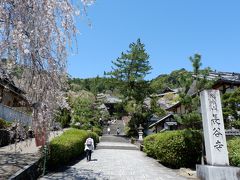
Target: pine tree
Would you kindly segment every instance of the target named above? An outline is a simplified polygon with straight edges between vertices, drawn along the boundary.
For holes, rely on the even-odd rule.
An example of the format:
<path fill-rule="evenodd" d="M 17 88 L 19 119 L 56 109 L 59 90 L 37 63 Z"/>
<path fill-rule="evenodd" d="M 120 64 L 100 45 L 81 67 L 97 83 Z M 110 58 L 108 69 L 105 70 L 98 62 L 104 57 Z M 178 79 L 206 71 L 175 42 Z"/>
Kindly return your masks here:
<path fill-rule="evenodd" d="M 125 53 L 122 52 L 121 56 L 114 61 L 112 61 L 113 65 L 115 65 L 111 68 L 113 69 L 110 73 L 106 73 L 119 81 L 121 84 L 121 91 L 125 98 L 131 100 L 135 100 L 138 102 L 143 101 L 149 91 L 149 86 L 148 82 L 144 80 L 145 76 L 150 73 L 151 67 L 149 63 L 149 56 L 146 52 L 145 47 L 145 45 L 138 39 L 136 43 L 131 43 L 129 46 L 130 50 L 129 50 Z"/>
<path fill-rule="evenodd" d="M 200 67 L 202 66 L 201 59 L 201 55 L 199 54 L 195 54 L 194 57 L 191 57 L 189 58 L 192 63 L 194 75 L 195 73 L 196 77 L 199 73 Z"/>

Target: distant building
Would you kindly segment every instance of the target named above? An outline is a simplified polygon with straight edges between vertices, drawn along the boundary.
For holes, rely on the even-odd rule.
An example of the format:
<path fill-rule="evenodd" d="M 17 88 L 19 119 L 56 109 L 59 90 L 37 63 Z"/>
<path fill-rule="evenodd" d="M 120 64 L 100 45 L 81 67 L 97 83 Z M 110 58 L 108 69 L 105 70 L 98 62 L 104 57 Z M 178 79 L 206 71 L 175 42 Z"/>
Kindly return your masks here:
<path fill-rule="evenodd" d="M 148 130 L 148 134 L 161 132 L 163 131 L 170 130 L 174 130 L 178 129 L 178 125 L 179 126 L 177 122 L 174 118 L 173 114 L 169 114 L 165 116 L 161 118 L 160 118 L 155 115 L 154 114 L 150 120 L 150 122 L 155 122 L 150 124 Z"/>
<path fill-rule="evenodd" d="M 109 95 L 111 94 L 107 94 L 99 93 L 101 94 L 97 94 L 97 101 L 102 103 L 100 104 L 101 105 L 97 108 L 102 110 L 105 111 L 109 111 L 107 112 L 111 115 L 113 115 L 114 112 L 116 107 L 115 106 L 123 101 L 119 98 L 115 96 Z"/>
<path fill-rule="evenodd" d="M 205 76 L 206 77 L 200 76 L 200 78 L 207 78 L 205 79 L 210 80 L 214 81 L 212 88 L 220 90 L 221 94 L 232 91 L 239 87 L 240 87 L 240 73 L 219 72 L 213 71 L 215 72 L 210 72 L 209 75 Z M 174 119 L 173 113 L 174 114 L 178 114 L 180 115 L 188 113 L 188 111 L 183 104 L 179 101 L 172 105 L 165 108 L 165 110 L 169 112 L 170 114 L 162 118 L 160 118 L 155 122 L 154 122 L 149 125 L 149 129 L 150 133 L 153 132 L 160 132 L 166 130 L 171 130 L 175 128 L 179 128 L 180 127 Z M 187 93 L 187 95 L 191 96 L 193 97 L 197 95 L 197 84 L 195 79 L 192 84 Z M 166 90 L 167 91 L 160 95 L 159 94 L 160 98 L 164 93 L 175 93 L 173 89 L 167 88 Z M 166 128 L 168 124 L 176 124 L 176 126 L 170 126 Z M 154 120 L 157 117 L 153 117 Z"/>
<path fill-rule="evenodd" d="M 21 89 L 16 86 L 9 75 L 6 73 L 4 69 L 0 68 L 0 103 L 2 103 L 4 105 L 11 107 L 25 107 L 29 105 L 28 101 L 26 99 L 25 95 L 26 93 Z"/>
<path fill-rule="evenodd" d="M 175 114 L 183 114 L 187 113 L 187 109 L 185 108 L 185 104 L 184 106 L 181 102 L 177 102 L 177 103 L 168 108 L 166 108 L 166 110 Z"/>
<path fill-rule="evenodd" d="M 234 90 L 239 87 L 240 87 L 240 73 L 219 72 L 217 72 L 213 71 L 215 72 L 210 72 L 206 77 L 200 76 L 200 78 L 206 78 L 206 79 L 214 81 L 212 88 L 214 89 L 218 89 L 223 94 L 227 92 L 230 92 Z M 173 105 L 165 109 L 168 111 L 177 114 L 183 114 L 187 113 L 187 111 L 185 107 L 181 102 L 178 102 Z M 194 80 L 190 88 L 187 93 L 188 95 L 193 97 L 197 95 L 196 80 Z"/>
<path fill-rule="evenodd" d="M 201 78 L 205 78 L 205 79 L 214 81 L 214 83 L 212 87 L 213 89 L 217 89 L 221 91 L 220 92 L 224 94 L 225 93 L 231 91 L 232 91 L 237 88 L 240 87 L 240 73 L 232 72 L 222 72 L 212 71 L 206 76 L 198 76 Z"/>
<path fill-rule="evenodd" d="M 219 89 L 223 94 L 227 92 L 230 92 L 234 90 L 239 87 L 240 87 L 240 73 L 230 73 L 224 72 L 216 73 L 214 72 L 209 75 L 216 75 L 214 76 L 218 75 L 218 77 L 213 86 L 213 89 Z"/>
<path fill-rule="evenodd" d="M 32 119 L 31 115 L 24 113 L 27 112 L 31 112 L 31 109 L 29 103 L 26 98 L 25 95 L 26 94 L 22 89 L 18 88 L 12 80 L 10 76 L 5 71 L 1 66 L 0 68 L 0 118 L 5 120 L 8 121 L 12 121 L 16 120 L 26 125 L 31 125 Z"/>
<path fill-rule="evenodd" d="M 150 95 L 150 97 L 147 97 L 144 101 L 144 106 L 148 108 L 149 110 L 151 107 L 151 102 L 152 98 L 157 98 L 157 104 L 160 108 L 165 109 L 169 108 L 170 107 L 174 104 L 175 104 L 176 100 L 177 98 L 178 100 L 178 94 L 181 90 L 181 88 L 175 89 L 171 89 L 170 87 L 166 87 L 161 93 L 155 94 Z"/>

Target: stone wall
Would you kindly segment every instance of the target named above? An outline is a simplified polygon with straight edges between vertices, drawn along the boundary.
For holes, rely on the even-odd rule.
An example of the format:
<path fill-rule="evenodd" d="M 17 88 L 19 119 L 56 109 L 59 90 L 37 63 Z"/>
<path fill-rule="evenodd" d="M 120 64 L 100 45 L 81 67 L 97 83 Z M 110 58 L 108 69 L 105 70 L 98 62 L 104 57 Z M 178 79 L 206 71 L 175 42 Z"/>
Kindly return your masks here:
<path fill-rule="evenodd" d="M 11 108 L 0 103 L 0 118 L 4 119 L 5 120 L 10 122 L 16 120 L 20 121 L 22 124 L 27 125 L 31 125 L 32 121 L 32 117 L 22 112 L 18 111 L 15 110 Z"/>

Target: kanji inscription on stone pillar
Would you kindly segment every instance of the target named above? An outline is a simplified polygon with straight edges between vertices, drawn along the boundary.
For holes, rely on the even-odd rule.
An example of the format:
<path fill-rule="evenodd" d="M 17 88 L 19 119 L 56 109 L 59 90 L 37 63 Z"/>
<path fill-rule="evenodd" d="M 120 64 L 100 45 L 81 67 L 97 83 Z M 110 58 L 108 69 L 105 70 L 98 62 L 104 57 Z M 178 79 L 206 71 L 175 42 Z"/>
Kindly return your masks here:
<path fill-rule="evenodd" d="M 205 146 L 207 162 L 210 165 L 229 165 L 227 146 L 225 132 L 224 124 L 223 119 L 221 102 L 219 90 L 205 90 L 200 93 L 201 105 L 202 118 L 204 135 Z"/>

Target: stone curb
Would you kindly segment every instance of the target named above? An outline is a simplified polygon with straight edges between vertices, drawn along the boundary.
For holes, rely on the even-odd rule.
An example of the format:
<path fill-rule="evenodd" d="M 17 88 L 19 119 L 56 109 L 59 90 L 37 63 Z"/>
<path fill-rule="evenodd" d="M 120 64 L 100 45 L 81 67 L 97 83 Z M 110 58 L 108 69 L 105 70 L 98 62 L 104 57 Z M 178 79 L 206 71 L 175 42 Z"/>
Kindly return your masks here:
<path fill-rule="evenodd" d="M 9 176 L 9 180 L 21 180 L 32 179 L 36 179 L 40 176 L 42 172 L 38 170 L 40 162 L 41 162 L 42 158 L 40 157 L 39 159 L 32 163 L 23 167 L 23 168 L 19 170 L 10 177 Z"/>

